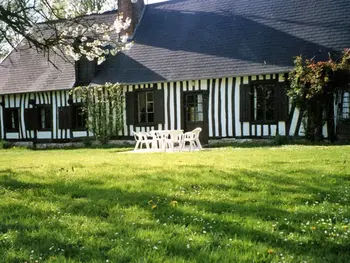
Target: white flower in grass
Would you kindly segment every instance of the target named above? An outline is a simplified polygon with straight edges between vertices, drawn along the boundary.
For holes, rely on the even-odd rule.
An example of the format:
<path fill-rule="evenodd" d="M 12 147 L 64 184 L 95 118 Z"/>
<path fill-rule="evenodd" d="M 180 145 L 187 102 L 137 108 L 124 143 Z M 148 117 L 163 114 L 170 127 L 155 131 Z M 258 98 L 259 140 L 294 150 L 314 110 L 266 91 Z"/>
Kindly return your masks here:
<path fill-rule="evenodd" d="M 187 244 L 186 248 L 187 246 L 187 249 L 190 249 L 190 244 Z"/>
<path fill-rule="evenodd" d="M 153 249 L 158 250 L 158 247 L 157 246 L 153 246 Z"/>

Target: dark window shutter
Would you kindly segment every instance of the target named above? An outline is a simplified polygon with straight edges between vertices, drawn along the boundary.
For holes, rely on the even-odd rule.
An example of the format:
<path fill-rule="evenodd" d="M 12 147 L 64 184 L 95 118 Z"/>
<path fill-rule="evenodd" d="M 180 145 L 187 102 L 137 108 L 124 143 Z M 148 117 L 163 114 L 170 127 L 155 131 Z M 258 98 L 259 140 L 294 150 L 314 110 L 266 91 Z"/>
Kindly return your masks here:
<path fill-rule="evenodd" d="M 204 122 L 208 122 L 208 112 L 209 98 L 209 94 L 208 92 L 204 92 L 203 95 L 203 120 Z"/>
<path fill-rule="evenodd" d="M 25 126 L 27 130 L 35 130 L 39 129 L 39 113 L 37 108 L 28 108 L 24 110 L 24 116 Z"/>
<path fill-rule="evenodd" d="M 51 129 L 53 125 L 53 122 L 52 109 L 53 108 L 49 107 L 47 109 L 47 114 L 46 116 L 47 120 L 46 118 L 47 127 Z"/>
<path fill-rule="evenodd" d="M 288 97 L 286 93 L 286 88 L 285 83 L 277 83 L 275 87 L 275 117 L 276 121 L 284 121 L 287 119 L 288 115 L 289 102 Z"/>
<path fill-rule="evenodd" d="M 164 91 L 162 90 L 154 90 L 154 106 L 155 104 L 154 113 L 154 123 L 157 124 L 164 124 L 164 118 L 165 120 L 164 111 Z"/>
<path fill-rule="evenodd" d="M 70 129 L 72 126 L 72 110 L 71 106 L 67 106 L 65 107 L 60 107 L 58 108 L 59 114 L 59 129 Z"/>
<path fill-rule="evenodd" d="M 126 121 L 127 125 L 133 125 L 135 122 L 135 107 L 136 107 L 135 103 L 136 93 L 134 92 L 126 92 L 125 96 L 126 110 Z"/>
<path fill-rule="evenodd" d="M 66 116 L 65 112 L 64 107 L 60 107 L 58 108 L 59 114 L 59 129 L 66 129 L 67 124 L 66 123 Z"/>
<path fill-rule="evenodd" d="M 241 84 L 240 89 L 240 121 L 243 122 L 247 122 L 251 121 L 252 112 L 251 101 L 252 96 L 251 95 L 251 86 L 248 84 Z"/>
<path fill-rule="evenodd" d="M 6 130 L 10 129 L 11 125 L 11 110 L 9 109 L 4 109 L 4 126 L 5 130 Z"/>
<path fill-rule="evenodd" d="M 14 120 L 16 129 L 20 128 L 19 127 L 19 116 L 20 118 L 19 113 L 19 109 L 15 109 L 13 110 L 14 112 Z"/>
<path fill-rule="evenodd" d="M 18 129 L 19 127 L 19 109 L 15 108 L 11 108 L 9 109 L 4 109 L 3 111 L 4 117 L 3 115 L 4 121 L 4 127 L 6 131 L 11 131 L 15 130 L 12 128 L 12 112 L 14 112 L 14 117 L 15 129 Z"/>
<path fill-rule="evenodd" d="M 77 127 L 78 129 L 77 120 L 78 107 L 77 105 L 73 105 L 72 107 L 71 105 L 71 124 L 70 128 L 76 129 Z"/>

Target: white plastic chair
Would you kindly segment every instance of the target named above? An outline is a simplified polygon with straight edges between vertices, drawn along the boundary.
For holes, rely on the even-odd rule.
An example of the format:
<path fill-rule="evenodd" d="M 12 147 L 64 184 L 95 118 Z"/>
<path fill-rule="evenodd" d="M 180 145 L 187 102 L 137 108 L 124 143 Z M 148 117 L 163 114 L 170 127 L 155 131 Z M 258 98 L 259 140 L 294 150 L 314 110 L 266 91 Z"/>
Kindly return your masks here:
<path fill-rule="evenodd" d="M 136 140 L 136 144 L 134 150 L 136 150 L 140 147 L 141 150 L 142 148 L 142 146 L 145 145 L 146 147 L 146 149 L 150 149 L 149 145 L 154 141 L 152 139 L 148 139 L 148 134 L 145 132 L 133 132 L 135 140 Z"/>
<path fill-rule="evenodd" d="M 183 147 L 182 148 L 183 142 L 183 130 L 171 130 L 168 135 L 166 139 L 165 137 L 165 141 L 167 148 L 168 148 L 172 151 L 174 151 L 176 143 L 179 147 L 179 151 L 181 151 Z"/>
<path fill-rule="evenodd" d="M 158 130 L 152 130 L 150 131 L 150 135 L 152 138 L 152 149 L 156 150 L 163 149 L 164 139 L 163 140 L 164 135 Z"/>
<path fill-rule="evenodd" d="M 201 151 L 202 147 L 201 144 L 199 140 L 199 135 L 202 130 L 200 127 L 199 127 L 189 132 L 184 133 L 183 138 L 182 148 L 184 148 L 185 147 L 187 142 L 188 142 L 190 147 L 190 151 L 194 150 L 192 149 L 196 147 L 198 147 Z"/>

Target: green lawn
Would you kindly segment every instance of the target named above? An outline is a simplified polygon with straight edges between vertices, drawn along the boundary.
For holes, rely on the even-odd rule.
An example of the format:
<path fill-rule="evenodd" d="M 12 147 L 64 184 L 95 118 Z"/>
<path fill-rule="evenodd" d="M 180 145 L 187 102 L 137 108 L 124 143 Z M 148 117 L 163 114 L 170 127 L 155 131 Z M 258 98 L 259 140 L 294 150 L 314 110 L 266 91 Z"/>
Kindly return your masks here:
<path fill-rule="evenodd" d="M 318 262 L 350 262 L 350 146 L 285 146 L 279 147 L 245 148 L 223 148 L 191 153 L 145 154 L 126 153 L 121 149 L 91 149 L 35 151 L 20 149 L 0 150 L 0 262 Z"/>

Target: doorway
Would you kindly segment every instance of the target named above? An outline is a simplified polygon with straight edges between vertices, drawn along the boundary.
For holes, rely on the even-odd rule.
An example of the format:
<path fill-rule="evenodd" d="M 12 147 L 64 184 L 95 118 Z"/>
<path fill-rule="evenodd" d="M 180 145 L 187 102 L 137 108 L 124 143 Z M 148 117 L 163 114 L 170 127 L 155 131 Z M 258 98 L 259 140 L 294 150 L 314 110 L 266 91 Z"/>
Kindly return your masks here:
<path fill-rule="evenodd" d="M 199 126 L 202 130 L 200 134 L 200 140 L 202 145 L 208 144 L 209 131 L 208 126 L 208 93 L 202 91 L 198 92 L 184 92 L 184 108 L 185 132 L 191 131 Z"/>

